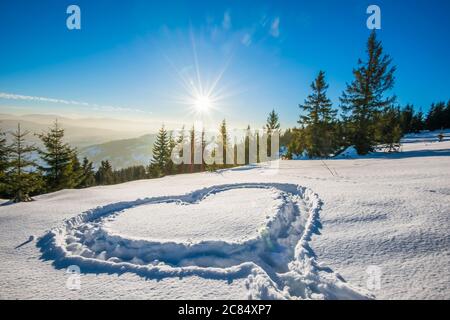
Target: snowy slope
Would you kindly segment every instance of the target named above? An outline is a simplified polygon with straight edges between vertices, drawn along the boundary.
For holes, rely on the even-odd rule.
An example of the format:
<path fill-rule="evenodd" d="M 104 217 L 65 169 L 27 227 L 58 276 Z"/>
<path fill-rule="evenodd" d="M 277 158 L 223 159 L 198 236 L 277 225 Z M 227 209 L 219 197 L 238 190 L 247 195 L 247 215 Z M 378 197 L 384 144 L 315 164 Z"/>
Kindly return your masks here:
<path fill-rule="evenodd" d="M 408 141 L 400 154 L 375 154 L 362 159 L 317 161 L 280 161 L 280 169 L 252 166 L 211 173 L 183 175 L 82 190 L 67 190 L 37 197 L 36 202 L 0 206 L 0 298 L 84 298 L 289 298 L 333 299 L 374 297 L 379 298 L 450 298 L 450 142 Z M 73 291 L 66 289 L 66 266 L 75 264 L 81 267 L 81 290 Z M 367 288 L 370 267 L 380 270 L 380 288 Z M 30 235 L 37 239 L 28 242 Z"/>

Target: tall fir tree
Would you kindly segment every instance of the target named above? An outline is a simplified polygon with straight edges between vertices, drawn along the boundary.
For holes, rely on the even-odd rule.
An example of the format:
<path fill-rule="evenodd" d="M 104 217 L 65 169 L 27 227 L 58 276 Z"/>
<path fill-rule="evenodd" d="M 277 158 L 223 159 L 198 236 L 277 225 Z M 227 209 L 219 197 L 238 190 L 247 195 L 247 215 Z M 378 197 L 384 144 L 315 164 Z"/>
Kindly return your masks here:
<path fill-rule="evenodd" d="M 411 133 L 412 131 L 412 127 L 414 119 L 414 108 L 412 105 L 408 104 L 401 110 L 401 128 L 403 133 Z"/>
<path fill-rule="evenodd" d="M 185 126 L 183 125 L 176 139 L 176 144 L 180 146 L 181 146 L 178 155 L 182 160 L 184 155 L 183 147 L 185 142 L 186 136 L 185 130 Z M 178 173 L 184 173 L 185 165 L 183 162 L 182 164 L 178 165 Z"/>
<path fill-rule="evenodd" d="M 45 176 L 46 186 L 48 191 L 54 191 L 74 187 L 77 183 L 77 175 L 80 173 L 73 171 L 74 158 L 76 151 L 63 141 L 64 137 L 64 129 L 59 124 L 56 119 L 53 125 L 48 131 L 37 135 L 44 145 L 44 149 L 38 151 L 40 152 L 41 158 L 45 164 L 41 168 Z"/>
<path fill-rule="evenodd" d="M 206 167 L 204 160 L 204 155 L 206 147 L 207 142 L 206 141 L 206 131 L 204 127 L 202 128 L 201 137 L 201 157 L 202 161 L 201 162 L 201 166 L 200 170 L 201 172 L 205 171 L 205 167 Z"/>
<path fill-rule="evenodd" d="M 303 105 L 299 105 L 303 112 L 298 122 L 304 127 L 305 146 L 309 157 L 324 157 L 328 156 L 334 152 L 336 148 L 335 142 L 334 127 L 336 120 L 336 111 L 332 109 L 332 104 L 326 93 L 328 88 L 328 85 L 325 80 L 325 73 L 321 70 L 311 86 L 312 92 L 306 99 Z"/>
<path fill-rule="evenodd" d="M 444 126 L 446 129 L 450 129 L 450 99 L 447 103 L 446 107 L 444 111 Z"/>
<path fill-rule="evenodd" d="M 36 169 L 37 165 L 32 159 L 32 153 L 36 151 L 35 146 L 27 145 L 25 140 L 29 133 L 28 131 L 23 131 L 19 123 L 17 129 L 17 130 L 11 134 L 12 136 L 12 142 L 9 147 L 10 155 L 10 168 L 7 172 L 7 179 L 8 191 L 12 196 L 14 202 L 26 202 L 32 200 L 30 196 L 31 193 L 37 190 L 42 186 L 41 181 L 41 177 L 39 173 Z"/>
<path fill-rule="evenodd" d="M 377 121 L 378 125 L 377 135 L 376 139 L 378 143 L 384 146 L 385 151 L 390 152 L 399 151 L 400 145 L 400 140 L 402 136 L 402 123 L 400 108 L 390 107 L 384 110 L 379 116 Z"/>
<path fill-rule="evenodd" d="M 81 167 L 82 173 L 81 180 L 79 184 L 79 187 L 84 188 L 90 187 L 95 185 L 96 181 L 95 180 L 95 175 L 93 167 L 93 162 L 89 161 L 87 157 L 84 157 L 83 160 Z"/>
<path fill-rule="evenodd" d="M 168 151 L 169 157 L 165 166 L 165 174 L 169 175 L 176 174 L 176 166 L 173 162 L 171 157 L 173 149 L 175 148 L 176 144 L 176 142 L 174 138 L 172 133 L 170 133 L 169 136 Z"/>
<path fill-rule="evenodd" d="M 375 30 L 369 36 L 367 43 L 367 61 L 358 60 L 358 67 L 353 70 L 354 79 L 351 84 L 348 84 L 340 99 L 342 108 L 344 112 L 344 118 L 348 124 L 347 129 L 350 141 L 355 147 L 359 154 L 366 154 L 374 149 L 376 143 L 377 119 L 379 113 L 392 106 L 396 100 L 395 96 L 387 96 L 387 92 L 393 88 L 394 84 L 394 75 L 396 68 L 395 66 L 390 66 L 392 61 L 389 55 L 383 53 L 383 48 L 381 42 L 377 40 Z"/>
<path fill-rule="evenodd" d="M 193 124 L 190 131 L 189 131 L 190 151 L 190 155 L 189 172 L 192 173 L 195 171 L 195 151 L 197 140 L 195 129 L 195 127 Z"/>
<path fill-rule="evenodd" d="M 10 151 L 10 150 L 7 144 L 6 138 L 6 134 L 0 129 L 0 196 L 5 194 L 6 192 L 6 173 L 10 165 L 9 161 Z"/>
<path fill-rule="evenodd" d="M 246 165 L 250 163 L 251 156 L 250 155 L 250 139 L 252 139 L 252 135 L 250 125 L 248 125 L 246 131 L 246 133 L 244 141 L 245 159 L 245 163 Z"/>
<path fill-rule="evenodd" d="M 279 117 L 275 110 L 273 109 L 269 114 L 269 115 L 266 122 L 266 130 L 268 135 L 267 148 L 267 156 L 270 157 L 272 156 L 271 145 L 272 140 L 272 136 L 274 132 L 280 133 L 280 128 L 281 126 L 279 121 Z"/>
<path fill-rule="evenodd" d="M 150 171 L 153 178 L 158 177 L 164 175 L 165 171 L 167 165 L 170 160 L 171 155 L 170 150 L 170 143 L 169 134 L 163 125 L 159 131 L 155 142 L 153 148 L 153 156 L 150 167 Z"/>
<path fill-rule="evenodd" d="M 228 136 L 226 120 L 224 118 L 220 125 L 219 132 L 219 141 L 222 146 L 222 153 L 223 163 L 223 167 L 226 167 L 227 161 L 227 150 L 229 142 L 228 140 Z"/>
<path fill-rule="evenodd" d="M 97 185 L 110 185 L 115 183 L 113 170 L 109 160 L 104 160 L 106 161 L 101 161 L 101 164 L 97 171 L 95 175 Z"/>
<path fill-rule="evenodd" d="M 440 130 L 446 127 L 447 127 L 446 114 L 446 106 L 445 102 L 440 102 L 434 103 L 432 104 L 428 113 L 425 121 L 427 129 L 432 131 L 436 130 Z"/>
<path fill-rule="evenodd" d="M 281 124 L 280 126 L 279 117 L 277 113 L 276 113 L 274 109 L 269 113 L 269 115 L 266 122 L 266 128 L 268 133 L 269 133 L 280 130 Z"/>

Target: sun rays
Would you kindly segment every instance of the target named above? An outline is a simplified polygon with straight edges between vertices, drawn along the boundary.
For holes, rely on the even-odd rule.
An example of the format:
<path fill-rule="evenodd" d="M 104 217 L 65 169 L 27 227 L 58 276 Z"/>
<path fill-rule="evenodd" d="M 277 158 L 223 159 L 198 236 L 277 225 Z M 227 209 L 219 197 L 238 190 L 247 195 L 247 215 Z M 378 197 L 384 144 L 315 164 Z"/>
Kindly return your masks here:
<path fill-rule="evenodd" d="M 186 117 L 198 122 L 206 123 L 211 121 L 213 115 L 224 114 L 226 110 L 227 99 L 228 99 L 237 93 L 231 91 L 223 82 L 225 74 L 232 58 L 232 54 L 229 55 L 227 59 L 223 59 L 224 63 L 215 73 L 211 72 L 211 66 L 205 62 L 201 66 L 200 61 L 206 61 L 203 56 L 198 54 L 195 38 L 192 31 L 190 33 L 191 57 L 191 63 L 186 63 L 186 57 L 182 59 L 184 66 L 180 68 L 175 64 L 173 60 L 166 56 L 166 58 L 174 74 L 174 79 L 182 89 L 174 93 L 170 98 L 171 101 L 180 105 L 186 106 Z M 209 70 L 208 74 L 215 74 L 211 77 L 206 77 L 204 72 Z"/>

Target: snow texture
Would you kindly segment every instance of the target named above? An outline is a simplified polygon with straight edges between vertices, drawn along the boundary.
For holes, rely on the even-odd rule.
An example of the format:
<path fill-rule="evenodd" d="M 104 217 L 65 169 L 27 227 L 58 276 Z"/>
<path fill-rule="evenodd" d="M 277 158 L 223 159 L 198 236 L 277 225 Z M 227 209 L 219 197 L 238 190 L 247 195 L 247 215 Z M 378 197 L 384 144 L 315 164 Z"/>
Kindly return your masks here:
<path fill-rule="evenodd" d="M 251 165 L 217 172 L 183 175 L 75 190 L 65 190 L 35 197 L 33 203 L 0 203 L 0 299 L 238 299 L 360 299 L 373 297 L 383 299 L 449 299 L 450 292 L 450 141 L 437 142 L 436 132 L 405 136 L 402 152 L 389 154 L 378 152 L 352 159 L 280 161 L 279 166 Z M 70 290 L 65 286 L 69 275 L 66 268 L 74 264 L 81 268 L 81 290 Z M 380 286 L 369 287 L 370 270 L 379 269 Z"/>
<path fill-rule="evenodd" d="M 367 294 L 360 293 L 344 282 L 340 277 L 329 270 L 325 271 L 316 267 L 316 261 L 310 250 L 308 243 L 315 229 L 321 204 L 320 199 L 310 190 L 294 184 L 258 183 L 214 186 L 206 188 L 181 196 L 158 197 L 118 203 L 88 211 L 65 222 L 64 226 L 52 230 L 39 240 L 38 245 L 41 249 L 45 259 L 54 259 L 57 266 L 77 265 L 86 272 L 122 273 L 132 272 L 144 277 L 154 279 L 194 276 L 231 281 L 237 278 L 247 278 L 248 298 L 255 299 L 323 299 L 352 298 L 356 299 L 369 298 Z M 274 208 L 275 214 L 267 219 L 265 226 L 254 238 L 243 241 L 229 242 L 222 240 L 204 240 L 193 242 L 161 241 L 123 237 L 118 234 L 111 234 L 103 226 L 104 222 L 118 216 L 129 208 L 137 208 L 154 204 L 177 204 L 183 206 L 198 205 L 216 195 L 239 189 L 265 189 L 278 190 L 278 200 Z M 177 220 L 177 216 L 165 218 Z"/>

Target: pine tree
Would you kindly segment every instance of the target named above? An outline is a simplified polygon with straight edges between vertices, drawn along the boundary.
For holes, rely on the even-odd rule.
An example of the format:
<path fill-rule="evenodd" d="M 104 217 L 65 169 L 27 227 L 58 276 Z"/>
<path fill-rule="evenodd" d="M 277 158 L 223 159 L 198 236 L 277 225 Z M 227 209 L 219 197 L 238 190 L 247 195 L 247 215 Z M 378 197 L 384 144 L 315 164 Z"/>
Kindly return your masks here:
<path fill-rule="evenodd" d="M 266 122 L 266 128 L 268 133 L 270 134 L 270 133 L 280 129 L 280 125 L 279 118 L 278 114 L 276 113 L 274 109 L 269 113 L 269 115 Z"/>
<path fill-rule="evenodd" d="M 196 142 L 195 127 L 193 124 L 190 131 L 189 130 L 190 152 L 190 160 L 189 169 L 190 173 L 193 173 L 195 170 L 195 148 Z"/>
<path fill-rule="evenodd" d="M 248 125 L 246 130 L 245 141 L 244 139 L 245 157 L 245 163 L 246 165 L 250 163 L 250 139 L 252 138 L 251 135 L 251 130 L 250 125 Z"/>
<path fill-rule="evenodd" d="M 444 128 L 449 129 L 450 129 L 450 99 L 447 103 L 444 113 Z"/>
<path fill-rule="evenodd" d="M 84 157 L 83 160 L 81 167 L 82 172 L 82 176 L 81 180 L 79 184 L 79 187 L 84 188 L 90 187 L 95 185 L 96 181 L 95 180 L 95 174 L 93 168 L 93 163 L 89 161 L 87 157 Z"/>
<path fill-rule="evenodd" d="M 171 155 L 170 150 L 170 142 L 168 133 L 163 125 L 160 129 L 153 147 L 153 158 L 151 162 L 151 172 L 153 178 L 158 177 L 164 174 L 167 165 L 170 160 Z"/>
<path fill-rule="evenodd" d="M 63 142 L 64 134 L 64 129 L 60 128 L 57 119 L 54 123 L 53 127 L 49 128 L 49 131 L 37 135 L 43 143 L 45 150 L 39 150 L 39 152 L 43 161 L 47 165 L 40 167 L 44 172 L 47 190 L 52 191 L 60 190 L 66 188 L 71 188 L 76 185 L 78 173 L 73 170 L 75 151 L 68 144 Z"/>
<path fill-rule="evenodd" d="M 185 136 L 185 126 L 183 125 L 181 130 L 176 140 L 176 144 L 180 146 L 181 146 L 180 150 L 178 154 L 181 159 L 183 159 L 184 153 L 183 148 L 185 141 L 186 137 Z M 180 173 L 184 173 L 185 164 L 183 163 L 178 166 L 178 172 Z"/>
<path fill-rule="evenodd" d="M 165 174 L 169 175 L 176 174 L 176 167 L 171 158 L 172 152 L 176 145 L 175 139 L 173 137 L 172 133 L 170 133 L 169 136 L 168 151 L 169 157 L 165 166 Z"/>
<path fill-rule="evenodd" d="M 412 128 L 414 117 L 414 108 L 413 106 L 409 104 L 405 106 L 401 112 L 401 124 L 402 132 L 405 133 L 410 133 L 412 132 Z"/>
<path fill-rule="evenodd" d="M 200 170 L 201 172 L 205 171 L 204 153 L 206 148 L 206 132 L 204 127 L 202 128 L 201 137 L 201 153 L 202 161 Z"/>
<path fill-rule="evenodd" d="M 334 134 L 334 124 L 336 120 L 336 111 L 332 109 L 332 103 L 327 97 L 326 92 L 328 88 L 328 85 L 325 80 L 325 73 L 322 70 L 311 85 L 312 93 L 308 96 L 303 105 L 299 106 L 304 113 L 300 116 L 299 124 L 303 125 L 305 129 L 306 149 L 308 153 L 309 157 L 324 157 L 328 156 L 335 151 Z"/>
<path fill-rule="evenodd" d="M 428 113 L 425 121 L 427 129 L 431 131 L 438 130 L 445 128 L 447 124 L 446 123 L 446 117 L 445 115 L 446 111 L 446 107 L 445 102 L 437 102 L 439 103 L 434 103 L 432 104 Z"/>
<path fill-rule="evenodd" d="M 421 109 L 420 108 L 418 112 L 414 114 L 411 125 L 411 132 L 415 133 L 419 133 L 420 131 L 424 130 L 425 126 L 424 121 L 424 115 Z"/>
<path fill-rule="evenodd" d="M 6 193 L 6 173 L 10 165 L 9 161 L 10 151 L 9 147 L 7 146 L 6 135 L 0 128 L 0 195 L 2 195 Z"/>
<path fill-rule="evenodd" d="M 27 131 L 22 131 L 19 123 L 18 125 L 17 131 L 11 133 L 12 137 L 12 142 L 9 147 L 10 153 L 10 168 L 7 173 L 8 191 L 13 197 L 13 202 L 22 202 L 31 201 L 30 194 L 41 187 L 41 183 L 40 174 L 35 170 L 36 164 L 31 158 L 31 154 L 36 151 L 36 147 L 25 144 L 25 139 L 29 132 Z"/>
<path fill-rule="evenodd" d="M 106 161 L 101 161 L 101 164 L 97 171 L 95 175 L 97 185 L 110 185 L 115 183 L 113 170 L 111 165 L 109 161 L 105 160 Z"/>
<path fill-rule="evenodd" d="M 385 150 L 388 152 L 398 151 L 400 147 L 400 140 L 402 136 L 401 118 L 401 114 L 398 108 L 391 107 L 385 109 L 380 115 L 377 121 L 377 143 L 384 145 Z"/>
<path fill-rule="evenodd" d="M 386 97 L 386 92 L 394 87 L 394 74 L 396 67 L 390 67 L 391 59 L 388 55 L 384 54 L 381 42 L 376 39 L 376 34 L 374 29 L 369 38 L 367 44 L 367 61 L 358 60 L 358 67 L 353 70 L 354 79 L 352 83 L 348 84 L 340 99 L 344 113 L 345 119 L 348 124 L 348 131 L 350 135 L 350 141 L 355 147 L 359 154 L 366 154 L 373 150 L 375 144 L 376 124 L 377 115 L 395 102 L 395 96 Z"/>
<path fill-rule="evenodd" d="M 226 121 L 225 118 L 220 125 L 219 132 L 219 141 L 222 145 L 222 151 L 223 163 L 223 167 L 226 167 L 227 159 L 228 138 L 228 137 Z"/>
<path fill-rule="evenodd" d="M 274 132 L 278 132 L 279 134 L 280 128 L 279 115 L 275 112 L 274 108 L 269 114 L 269 115 L 266 122 L 266 128 L 268 136 L 267 147 L 267 156 L 271 158 L 272 154 L 271 147 L 272 135 Z"/>

